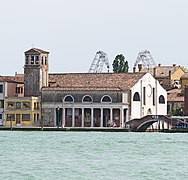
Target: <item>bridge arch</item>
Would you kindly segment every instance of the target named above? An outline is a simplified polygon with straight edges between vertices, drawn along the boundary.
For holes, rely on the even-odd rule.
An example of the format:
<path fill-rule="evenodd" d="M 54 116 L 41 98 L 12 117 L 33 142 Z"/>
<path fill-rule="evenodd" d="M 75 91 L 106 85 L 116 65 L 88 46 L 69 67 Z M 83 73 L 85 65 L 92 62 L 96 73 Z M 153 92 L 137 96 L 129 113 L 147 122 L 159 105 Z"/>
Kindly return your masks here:
<path fill-rule="evenodd" d="M 168 117 L 164 115 L 160 115 L 156 116 L 152 115 L 149 115 L 145 116 L 139 119 L 133 119 L 127 122 L 126 121 L 126 126 L 130 127 L 130 131 L 135 131 L 142 132 L 146 131 L 146 129 L 154 123 L 160 121 L 160 122 L 164 122 L 168 124 L 168 125 L 171 124 L 171 118 Z"/>

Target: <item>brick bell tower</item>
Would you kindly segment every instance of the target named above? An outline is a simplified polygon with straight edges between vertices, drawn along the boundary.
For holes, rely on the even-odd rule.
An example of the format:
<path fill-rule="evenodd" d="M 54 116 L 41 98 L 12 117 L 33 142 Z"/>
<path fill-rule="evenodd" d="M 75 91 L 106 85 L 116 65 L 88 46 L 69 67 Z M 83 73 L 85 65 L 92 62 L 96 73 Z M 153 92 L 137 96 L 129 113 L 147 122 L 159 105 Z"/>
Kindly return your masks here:
<path fill-rule="evenodd" d="M 25 97 L 36 96 L 40 96 L 40 92 L 42 87 L 47 87 L 48 85 L 48 58 L 49 52 L 36 48 L 31 48 L 31 49 L 25 52 L 25 56 L 24 75 L 24 95 Z"/>

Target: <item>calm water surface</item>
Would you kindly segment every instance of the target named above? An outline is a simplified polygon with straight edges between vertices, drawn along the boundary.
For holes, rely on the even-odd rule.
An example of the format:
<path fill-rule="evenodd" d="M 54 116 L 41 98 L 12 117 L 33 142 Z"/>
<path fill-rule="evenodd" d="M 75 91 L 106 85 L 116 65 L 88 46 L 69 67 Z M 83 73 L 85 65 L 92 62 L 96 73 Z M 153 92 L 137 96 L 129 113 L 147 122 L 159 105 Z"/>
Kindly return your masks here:
<path fill-rule="evenodd" d="M 134 179 L 143 180 L 152 179 L 184 179 L 188 179 L 188 134 L 175 134 L 153 133 L 136 133 L 104 132 L 26 132 L 4 131 L 0 131 L 0 179 L 22 179 L 26 180 L 45 179 L 49 180 L 66 179 L 76 179 L 80 180 L 84 179 L 88 180 L 105 179 L 129 180 Z"/>

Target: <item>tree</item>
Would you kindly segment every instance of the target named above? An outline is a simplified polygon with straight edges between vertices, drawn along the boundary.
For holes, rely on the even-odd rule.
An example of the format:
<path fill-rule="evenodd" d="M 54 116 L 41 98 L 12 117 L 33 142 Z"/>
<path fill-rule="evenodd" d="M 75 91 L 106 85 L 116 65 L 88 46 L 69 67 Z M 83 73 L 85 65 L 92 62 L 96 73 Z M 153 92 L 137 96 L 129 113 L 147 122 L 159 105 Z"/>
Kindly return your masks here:
<path fill-rule="evenodd" d="M 125 61 L 125 57 L 121 54 L 120 54 L 116 56 L 114 60 L 112 65 L 113 67 L 113 72 L 118 73 L 124 72 L 127 73 L 129 68 L 128 63 L 129 62 Z"/>
<path fill-rule="evenodd" d="M 183 116 L 183 107 L 177 107 L 176 109 L 172 109 L 170 113 L 170 115 L 175 116 Z"/>

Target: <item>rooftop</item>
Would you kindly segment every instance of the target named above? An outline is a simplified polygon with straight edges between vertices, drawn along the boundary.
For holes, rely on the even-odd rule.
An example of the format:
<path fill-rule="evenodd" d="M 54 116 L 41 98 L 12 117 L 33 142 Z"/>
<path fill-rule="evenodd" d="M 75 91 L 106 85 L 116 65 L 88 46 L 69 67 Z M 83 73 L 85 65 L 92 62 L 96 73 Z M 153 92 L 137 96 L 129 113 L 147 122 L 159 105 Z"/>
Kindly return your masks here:
<path fill-rule="evenodd" d="M 174 63 L 172 66 L 163 66 L 160 64 L 154 68 L 145 68 L 140 71 L 143 72 L 149 72 L 153 77 L 155 73 L 155 76 L 164 77 L 170 76 L 169 75 L 170 70 L 172 74 L 177 70 L 182 67 L 178 66 L 177 67 Z"/>
<path fill-rule="evenodd" d="M 25 54 L 32 52 L 42 53 L 46 53 L 49 54 L 49 52 L 43 50 L 38 48 L 32 48 L 24 52 L 27 53 Z"/>
<path fill-rule="evenodd" d="M 178 88 L 167 91 L 167 100 L 170 102 L 184 102 L 184 96 L 181 91 L 181 89 L 176 89 Z"/>
<path fill-rule="evenodd" d="M 137 81 L 143 77 L 145 73 L 65 73 L 61 74 L 53 73 L 54 74 L 49 74 L 49 79 L 50 87 L 44 89 L 57 90 L 61 90 L 59 89 L 66 90 L 121 90 L 123 91 L 128 90 L 135 85 Z"/>
<path fill-rule="evenodd" d="M 24 83 L 24 74 L 17 74 L 14 76 L 0 76 L 0 82 L 7 82 L 20 83 Z"/>

